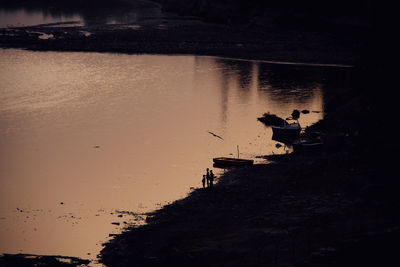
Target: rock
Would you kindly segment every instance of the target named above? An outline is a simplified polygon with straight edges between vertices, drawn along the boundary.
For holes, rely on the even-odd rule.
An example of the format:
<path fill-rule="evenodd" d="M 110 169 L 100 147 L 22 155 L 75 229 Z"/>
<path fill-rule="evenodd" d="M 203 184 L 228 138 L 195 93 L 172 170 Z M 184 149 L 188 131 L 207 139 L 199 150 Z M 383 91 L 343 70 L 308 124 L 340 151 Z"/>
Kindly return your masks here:
<path fill-rule="evenodd" d="M 257 119 L 262 122 L 267 126 L 280 126 L 284 124 L 284 119 L 281 118 L 273 114 L 270 114 L 269 112 L 264 114 L 263 115 L 263 116 Z"/>
<path fill-rule="evenodd" d="M 294 120 L 297 120 L 300 116 L 300 112 L 296 109 L 294 110 L 293 111 L 291 115 Z"/>

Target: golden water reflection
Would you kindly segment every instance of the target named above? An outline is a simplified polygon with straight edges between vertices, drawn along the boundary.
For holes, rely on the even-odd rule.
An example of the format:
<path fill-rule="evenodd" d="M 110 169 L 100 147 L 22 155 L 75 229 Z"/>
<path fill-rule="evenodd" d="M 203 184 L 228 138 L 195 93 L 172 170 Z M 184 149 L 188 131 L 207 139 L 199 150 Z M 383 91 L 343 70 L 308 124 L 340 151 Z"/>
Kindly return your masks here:
<path fill-rule="evenodd" d="M 272 131 L 256 120 L 267 111 L 283 117 L 289 116 L 293 109 L 316 111 L 323 111 L 323 87 L 330 72 L 319 68 L 275 65 L 256 62 L 238 61 L 211 57 L 185 56 L 135 55 L 86 53 L 35 52 L 16 50 L 0 50 L 0 197 L 0 252 L 73 255 L 93 259 L 110 233 L 116 233 L 127 224 L 141 222 L 139 217 L 116 211 L 133 211 L 139 213 L 150 211 L 187 194 L 191 187 L 200 187 L 202 174 L 207 167 L 212 167 L 212 157 L 236 155 L 237 144 L 243 157 L 249 158 L 272 153 L 285 153 L 284 148 L 275 147 L 276 141 L 271 141 Z M 310 125 L 323 117 L 323 113 L 311 113 L 300 117 L 301 126 Z M 208 131 L 221 136 L 223 140 L 213 137 Z M 223 170 L 215 170 L 219 175 Z"/>
<path fill-rule="evenodd" d="M 30 26 L 44 24 L 50 24 L 61 23 L 65 26 L 87 26 L 111 24 L 126 24 L 157 25 L 167 16 L 162 11 L 160 5 L 151 1 L 141 0 L 130 0 L 129 3 L 115 2 L 111 4 L 104 1 L 95 5 L 88 6 L 88 3 L 75 4 L 64 1 L 59 2 L 55 1 L 50 4 L 39 1 L 31 1 L 28 3 L 0 3 L 0 28 L 11 27 Z"/>

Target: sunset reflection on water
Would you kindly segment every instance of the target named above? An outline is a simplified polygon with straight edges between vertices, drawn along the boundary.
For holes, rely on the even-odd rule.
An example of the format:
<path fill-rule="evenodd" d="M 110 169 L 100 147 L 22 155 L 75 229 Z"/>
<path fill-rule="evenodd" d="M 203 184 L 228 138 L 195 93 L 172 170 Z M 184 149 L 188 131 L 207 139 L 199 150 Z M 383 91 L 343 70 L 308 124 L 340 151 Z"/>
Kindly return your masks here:
<path fill-rule="evenodd" d="M 117 211 L 147 212 L 188 194 L 192 188 L 200 187 L 202 174 L 208 166 L 212 168 L 212 157 L 236 155 L 237 145 L 244 159 L 274 153 L 285 153 L 284 147 L 277 148 L 271 130 L 256 120 L 266 111 L 287 118 L 294 109 L 316 111 L 301 115 L 300 122 L 303 128 L 323 118 L 323 90 L 329 70 L 313 67 L 275 65 L 210 57 L 189 56 L 132 55 L 87 53 L 34 52 L 18 50 L 0 50 L 0 177 L 0 240 L 0 252 L 70 255 L 93 259 L 110 233 L 118 233 L 124 225 L 142 222 L 140 217 Z M 223 140 L 212 136 L 209 132 L 219 135 Z M 219 176 L 224 170 L 214 169 Z"/>

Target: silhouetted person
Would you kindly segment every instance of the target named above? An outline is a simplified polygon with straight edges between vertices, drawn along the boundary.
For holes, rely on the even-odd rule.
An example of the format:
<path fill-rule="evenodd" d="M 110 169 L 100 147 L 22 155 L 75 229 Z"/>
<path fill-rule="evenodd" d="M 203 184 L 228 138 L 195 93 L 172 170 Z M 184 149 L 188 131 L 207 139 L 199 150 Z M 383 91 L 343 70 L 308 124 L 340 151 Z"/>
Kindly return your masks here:
<path fill-rule="evenodd" d="M 210 177 L 209 168 L 206 169 L 207 173 L 206 173 L 207 187 L 211 186 L 210 185 Z"/>
<path fill-rule="evenodd" d="M 203 187 L 204 189 L 205 187 L 206 175 L 203 175 L 202 183 Z"/>
<path fill-rule="evenodd" d="M 209 178 L 210 184 L 210 188 L 214 187 L 213 186 L 213 182 L 215 177 L 212 170 L 210 172 Z"/>

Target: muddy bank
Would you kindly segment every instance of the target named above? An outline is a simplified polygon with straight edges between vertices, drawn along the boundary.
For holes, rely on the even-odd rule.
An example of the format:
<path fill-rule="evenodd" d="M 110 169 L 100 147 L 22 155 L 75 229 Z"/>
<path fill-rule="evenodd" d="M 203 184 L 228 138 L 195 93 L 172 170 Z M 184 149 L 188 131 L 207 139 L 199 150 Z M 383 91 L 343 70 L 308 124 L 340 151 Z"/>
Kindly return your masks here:
<path fill-rule="evenodd" d="M 343 166 L 342 155 L 332 158 L 321 154 L 318 158 L 301 155 L 291 155 L 279 163 L 238 169 L 225 175 L 212 190 L 198 189 L 187 198 L 176 202 L 158 211 L 148 219 L 148 225 L 138 228 L 131 228 L 107 244 L 101 253 L 101 261 L 108 266 L 128 266 L 133 263 L 143 266 L 187 265 L 202 266 L 259 266 L 265 264 L 276 266 L 346 266 L 347 260 L 354 260 L 357 265 L 367 265 L 371 261 L 389 262 L 394 259 L 389 242 L 392 237 L 400 234 L 399 216 L 395 211 L 400 207 L 393 191 L 376 181 L 365 162 L 350 161 L 347 166 Z M 355 253 L 362 254 L 370 250 L 375 252 L 360 259 L 342 256 Z"/>
<path fill-rule="evenodd" d="M 300 31 L 296 29 L 283 30 L 278 28 L 258 27 L 247 25 L 239 27 L 234 27 L 227 25 L 207 23 L 193 17 L 180 17 L 176 16 L 156 21 L 149 21 L 133 25 L 128 24 L 98 25 L 86 26 L 73 23 L 42 25 L 30 27 L 6 28 L 0 29 L 0 48 L 19 48 L 43 51 L 76 51 L 109 52 L 165 54 L 187 54 L 221 56 L 250 59 L 261 59 L 279 61 L 338 64 L 353 64 L 358 60 L 360 48 L 364 45 L 364 31 L 347 31 L 343 32 L 331 31 Z"/>
<path fill-rule="evenodd" d="M 128 266 L 134 263 L 143 266 L 164 266 L 172 264 L 176 266 L 218 266 L 222 265 L 235 266 L 258 266 L 268 264 L 272 266 L 374 266 L 397 262 L 394 242 L 400 233 L 400 218 L 397 212 L 399 204 L 395 189 L 381 181 L 381 174 L 371 167 L 365 161 L 347 157 L 342 153 L 332 157 L 320 153 L 319 157 L 302 155 L 290 155 L 279 159 L 277 163 L 238 169 L 225 175 L 212 190 L 198 189 L 185 199 L 180 200 L 156 212 L 148 219 L 148 225 L 138 228 L 131 228 L 107 244 L 101 253 L 101 261 L 108 266 Z"/>

